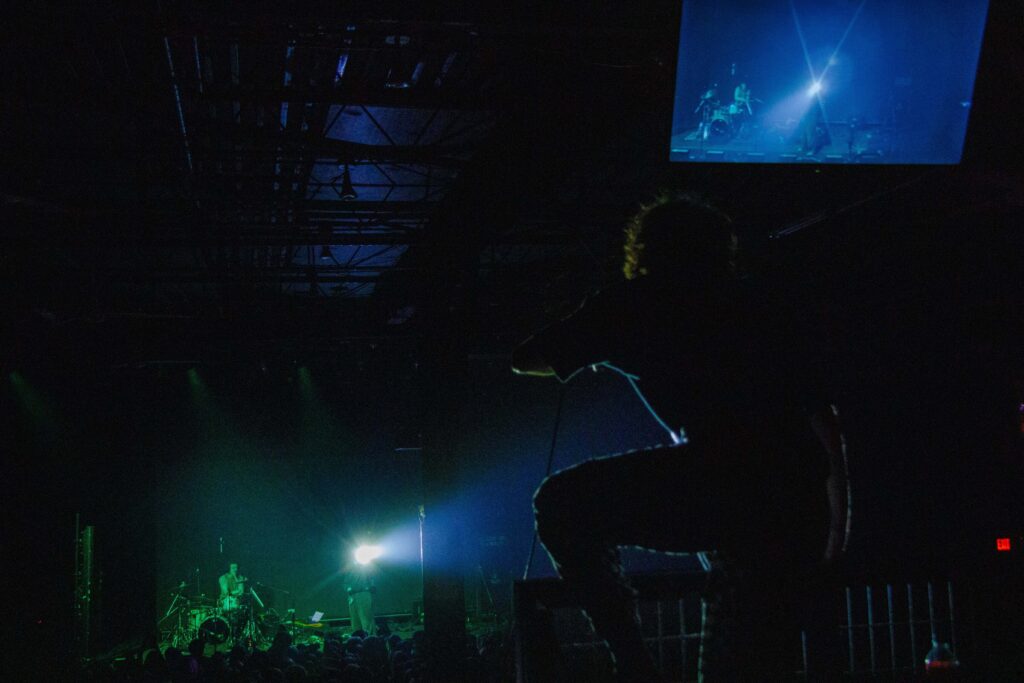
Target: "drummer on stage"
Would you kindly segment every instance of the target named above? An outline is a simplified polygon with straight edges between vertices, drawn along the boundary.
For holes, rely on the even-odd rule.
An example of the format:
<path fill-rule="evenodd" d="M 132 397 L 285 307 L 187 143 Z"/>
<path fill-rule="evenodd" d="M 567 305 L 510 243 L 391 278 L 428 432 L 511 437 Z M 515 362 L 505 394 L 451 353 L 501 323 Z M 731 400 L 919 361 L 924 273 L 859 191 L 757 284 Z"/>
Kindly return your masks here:
<path fill-rule="evenodd" d="M 752 114 L 751 101 L 751 91 L 745 82 L 741 82 L 734 90 L 734 110 L 729 113 L 741 113 L 749 115 Z"/>
<path fill-rule="evenodd" d="M 220 593 L 218 603 L 221 608 L 225 610 L 231 610 L 240 606 L 240 598 L 244 592 L 246 578 L 238 574 L 238 563 L 230 563 L 228 572 L 219 576 Z"/>

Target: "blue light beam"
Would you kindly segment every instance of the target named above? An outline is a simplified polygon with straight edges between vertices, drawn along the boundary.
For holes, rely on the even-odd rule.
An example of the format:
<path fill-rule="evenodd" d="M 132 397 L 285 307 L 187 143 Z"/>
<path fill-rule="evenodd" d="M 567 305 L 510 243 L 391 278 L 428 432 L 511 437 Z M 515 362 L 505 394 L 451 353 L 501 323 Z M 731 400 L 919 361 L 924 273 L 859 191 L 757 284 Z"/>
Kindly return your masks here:
<path fill-rule="evenodd" d="M 866 4 L 867 0 L 862 0 L 854 14 L 843 35 L 833 51 L 822 73 L 822 80 L 828 72 L 830 67 L 837 63 L 837 55 L 845 42 Z"/>
<path fill-rule="evenodd" d="M 796 8 L 793 0 L 790 0 L 789 4 L 793 18 L 795 27 L 797 32 L 808 69 L 812 82 L 816 82 L 819 80 L 815 73 L 805 38 Z"/>

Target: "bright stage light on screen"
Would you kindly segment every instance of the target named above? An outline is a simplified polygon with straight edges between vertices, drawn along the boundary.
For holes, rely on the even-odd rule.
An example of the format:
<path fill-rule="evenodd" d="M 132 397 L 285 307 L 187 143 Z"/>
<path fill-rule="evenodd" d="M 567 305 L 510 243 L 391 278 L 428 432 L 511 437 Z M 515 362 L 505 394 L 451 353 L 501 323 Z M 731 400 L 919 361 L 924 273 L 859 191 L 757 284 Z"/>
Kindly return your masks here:
<path fill-rule="evenodd" d="M 907 0 L 824 2 L 793 0 L 754 2 L 747 0 L 682 0 L 673 118 L 669 148 L 670 161 L 686 163 L 805 163 L 811 155 L 817 163 L 852 164 L 957 164 L 962 156 L 990 0 Z"/>
<path fill-rule="evenodd" d="M 366 565 L 383 555 L 383 549 L 381 546 L 373 545 L 362 545 L 357 547 L 354 554 L 355 559 L 358 564 Z"/>

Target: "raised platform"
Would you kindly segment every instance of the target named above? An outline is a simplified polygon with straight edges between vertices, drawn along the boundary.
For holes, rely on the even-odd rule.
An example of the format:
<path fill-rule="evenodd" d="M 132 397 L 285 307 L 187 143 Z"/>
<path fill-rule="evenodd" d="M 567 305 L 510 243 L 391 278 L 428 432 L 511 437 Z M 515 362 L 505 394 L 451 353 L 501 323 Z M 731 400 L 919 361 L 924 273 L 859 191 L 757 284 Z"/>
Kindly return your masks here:
<path fill-rule="evenodd" d="M 830 142 L 813 151 L 801 149 L 799 144 L 793 141 L 793 130 L 763 129 L 755 126 L 736 134 L 720 135 L 711 134 L 706 137 L 696 128 L 674 135 L 671 140 L 670 156 L 673 161 L 696 161 L 705 162 L 843 164 L 868 164 L 891 163 L 895 162 L 890 135 L 877 130 L 856 130 L 851 145 L 850 132 L 842 125 L 830 126 Z"/>

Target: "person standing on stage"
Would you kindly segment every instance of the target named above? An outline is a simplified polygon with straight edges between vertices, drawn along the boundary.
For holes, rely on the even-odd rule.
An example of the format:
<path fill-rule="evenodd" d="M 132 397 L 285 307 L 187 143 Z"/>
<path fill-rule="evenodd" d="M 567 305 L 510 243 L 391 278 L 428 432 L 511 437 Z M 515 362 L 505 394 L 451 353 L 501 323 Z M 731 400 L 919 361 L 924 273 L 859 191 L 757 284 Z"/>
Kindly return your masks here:
<path fill-rule="evenodd" d="M 816 360 L 821 353 L 795 315 L 766 291 L 736 275 L 737 238 L 727 217 L 704 203 L 684 198 L 645 207 L 626 229 L 624 279 L 587 299 L 573 314 L 524 341 L 512 354 L 513 370 L 519 374 L 556 377 L 565 382 L 585 367 L 605 367 L 624 375 L 671 437 L 672 444 L 588 461 L 555 473 L 542 482 L 533 499 L 537 531 L 558 572 L 611 649 L 621 681 L 661 681 L 641 635 L 636 593 L 620 565 L 618 548 L 627 544 L 660 551 L 691 552 L 714 550 L 727 562 L 717 604 L 723 605 L 726 630 L 715 635 L 723 644 L 717 659 L 702 650 L 703 680 L 769 680 L 798 632 L 789 617 L 801 589 L 838 558 L 846 545 L 848 502 L 845 456 L 835 412 L 822 391 Z"/>
<path fill-rule="evenodd" d="M 818 154 L 823 148 L 831 143 L 831 138 L 827 121 L 819 98 L 815 96 L 813 104 L 803 116 L 798 124 L 799 144 L 799 151 L 806 155 L 811 156 Z"/>
<path fill-rule="evenodd" d="M 347 599 L 353 633 L 362 629 L 367 635 L 373 635 L 375 631 L 374 598 L 377 590 L 369 567 L 362 567 L 357 571 L 351 574 L 349 582 L 346 586 Z"/>

